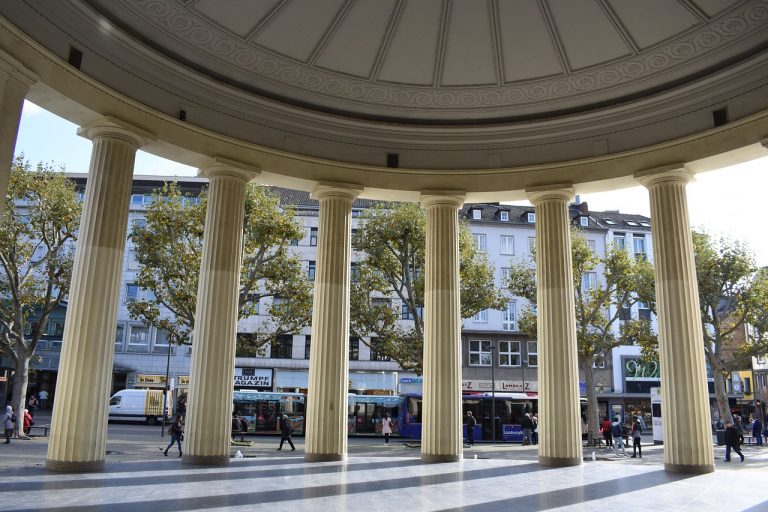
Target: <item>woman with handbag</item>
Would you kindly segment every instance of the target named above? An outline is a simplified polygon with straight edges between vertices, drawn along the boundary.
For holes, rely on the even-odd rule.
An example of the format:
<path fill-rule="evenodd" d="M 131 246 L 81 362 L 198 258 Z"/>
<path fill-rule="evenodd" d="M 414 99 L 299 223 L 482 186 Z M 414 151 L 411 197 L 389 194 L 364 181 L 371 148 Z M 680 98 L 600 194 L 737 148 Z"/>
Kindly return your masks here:
<path fill-rule="evenodd" d="M 183 430 L 181 422 L 181 415 L 177 414 L 175 418 L 174 422 L 169 428 L 168 432 L 171 436 L 171 440 L 169 444 L 164 451 L 164 455 L 168 457 L 168 451 L 174 444 L 174 443 L 178 444 L 179 453 L 179 457 L 183 456 L 182 455 L 182 450 L 181 443 L 183 440 Z"/>

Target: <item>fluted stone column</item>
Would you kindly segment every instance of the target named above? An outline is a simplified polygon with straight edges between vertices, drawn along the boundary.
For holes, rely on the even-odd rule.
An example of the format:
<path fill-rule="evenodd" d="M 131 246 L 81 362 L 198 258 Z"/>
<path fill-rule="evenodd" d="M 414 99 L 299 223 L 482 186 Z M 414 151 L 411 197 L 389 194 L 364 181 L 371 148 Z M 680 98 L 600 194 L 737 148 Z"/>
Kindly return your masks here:
<path fill-rule="evenodd" d="M 662 413 L 664 424 L 664 442 L 665 470 L 678 473 L 706 473 L 714 471 L 714 461 L 709 413 L 709 401 L 699 300 L 692 239 L 687 206 L 686 185 L 692 178 L 691 173 L 679 165 L 640 172 L 634 176 L 649 190 L 650 200 L 659 333 L 659 355 L 661 367 Z"/>
<path fill-rule="evenodd" d="M 567 203 L 573 196 L 573 190 L 567 186 L 527 189 L 526 194 L 535 208 L 537 289 L 538 297 L 539 411 L 539 463 L 548 466 L 574 466 L 582 463 L 579 381 L 570 227 Z"/>
<path fill-rule="evenodd" d="M 351 235 L 351 211 L 353 202 L 362 189 L 354 185 L 320 184 L 311 195 L 320 202 L 316 276 L 314 282 L 313 317 L 311 334 L 312 340 L 308 386 L 305 447 L 305 461 L 330 461 L 345 460 L 347 452 L 347 415 L 350 291 Z"/>
<path fill-rule="evenodd" d="M 459 192 L 424 192 L 420 203 L 427 211 L 425 266 L 424 351 L 423 360 L 423 399 L 421 459 L 426 462 L 445 462 L 461 460 L 463 452 L 462 429 L 461 382 L 461 323 L 459 257 L 459 233 L 458 210 L 463 204 L 465 195 Z"/>
<path fill-rule="evenodd" d="M 0 51 L 0 213 L 4 208 L 6 202 L 2 199 L 6 197 L 11 163 L 13 156 L 25 96 L 30 85 L 37 81 L 37 77 L 7 53 Z"/>
<path fill-rule="evenodd" d="M 108 401 L 112 383 L 114 340 L 135 155 L 137 149 L 150 141 L 147 133 L 112 118 L 102 118 L 82 128 L 77 133 L 92 140 L 93 146 L 84 204 L 76 250 L 63 339 L 46 465 L 49 469 L 61 471 L 85 471 L 102 469 L 105 459 Z"/>
<path fill-rule="evenodd" d="M 200 172 L 210 180 L 209 186 L 202 260 L 200 269 L 191 362 L 190 382 L 185 429 L 185 449 L 182 462 L 192 464 L 229 464 L 234 368 L 238 313 L 239 282 L 242 257 L 244 203 L 246 186 L 260 172 L 255 168 L 218 157 Z"/>

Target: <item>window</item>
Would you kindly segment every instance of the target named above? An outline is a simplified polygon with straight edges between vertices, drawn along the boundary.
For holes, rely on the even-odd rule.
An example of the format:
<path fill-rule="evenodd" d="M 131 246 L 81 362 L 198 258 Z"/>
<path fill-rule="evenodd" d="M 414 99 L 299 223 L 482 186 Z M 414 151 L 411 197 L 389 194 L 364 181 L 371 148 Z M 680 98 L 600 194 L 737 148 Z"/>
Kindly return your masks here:
<path fill-rule="evenodd" d="M 311 337 L 312 336 L 309 335 L 305 336 L 305 353 L 304 358 L 308 360 L 310 359 L 311 349 Z"/>
<path fill-rule="evenodd" d="M 651 228 L 651 224 L 649 222 L 645 221 L 639 221 L 640 226 L 644 227 Z"/>
<path fill-rule="evenodd" d="M 633 250 L 636 257 L 646 258 L 645 235 L 633 235 Z"/>
<path fill-rule="evenodd" d="M 602 369 L 605 368 L 605 354 L 603 353 L 598 353 L 600 354 L 595 354 L 593 360 L 593 368 L 598 368 Z"/>
<path fill-rule="evenodd" d="M 310 241 L 309 245 L 312 246 L 317 246 L 318 230 L 318 228 L 312 227 L 314 228 L 310 228 Z"/>
<path fill-rule="evenodd" d="M 528 237 L 528 244 L 529 254 L 534 254 L 535 252 L 535 237 Z"/>
<path fill-rule="evenodd" d="M 370 361 L 391 361 L 391 357 L 387 356 L 373 347 L 378 347 L 380 344 L 379 338 L 373 337 L 372 336 L 370 344 L 371 348 L 370 353 Z"/>
<path fill-rule="evenodd" d="M 153 347 L 153 353 L 167 354 L 170 349 L 170 345 L 168 339 L 168 331 L 159 328 L 156 332 L 155 341 Z"/>
<path fill-rule="evenodd" d="M 316 269 L 316 262 L 314 261 L 309 261 L 308 264 L 308 278 L 309 280 L 313 280 L 315 279 Z"/>
<path fill-rule="evenodd" d="M 472 234 L 475 244 L 475 248 L 480 252 L 486 252 L 487 248 L 486 234 Z"/>
<path fill-rule="evenodd" d="M 297 239 L 293 239 L 291 240 L 290 241 L 290 246 L 298 246 L 299 244 L 299 240 Z"/>
<path fill-rule="evenodd" d="M 292 356 L 292 335 L 280 335 L 272 340 L 270 355 L 271 358 L 286 359 L 290 359 Z"/>
<path fill-rule="evenodd" d="M 629 226 L 638 227 L 639 225 L 639 223 L 633 220 L 625 220 L 625 223 Z"/>
<path fill-rule="evenodd" d="M 616 245 L 618 249 L 625 250 L 626 248 L 626 238 L 624 233 L 615 233 L 614 236 L 614 242 Z"/>
<path fill-rule="evenodd" d="M 619 316 L 619 320 L 622 321 L 630 321 L 631 319 L 631 310 L 629 306 L 625 305 L 624 305 L 620 307 Z"/>
<path fill-rule="evenodd" d="M 483 340 L 470 340 L 469 357 L 469 364 L 472 366 L 491 366 L 492 360 L 492 342 Z"/>
<path fill-rule="evenodd" d="M 507 211 L 501 211 L 500 210 L 499 215 L 500 220 L 505 222 L 509 221 L 509 212 Z"/>
<path fill-rule="evenodd" d="M 137 300 L 139 296 L 139 289 L 138 285 L 132 283 L 126 284 L 126 300 L 128 301 L 133 300 Z"/>
<path fill-rule="evenodd" d="M 516 302 L 512 301 L 507 303 L 502 315 L 502 331 L 517 331 Z"/>
<path fill-rule="evenodd" d="M 136 218 L 131 221 L 132 226 L 132 230 L 136 229 L 137 228 L 142 228 L 146 226 L 146 220 L 143 218 Z"/>
<path fill-rule="evenodd" d="M 64 329 L 64 320 L 58 319 L 51 319 L 49 321 L 47 334 L 51 336 L 62 336 Z"/>
<path fill-rule="evenodd" d="M 638 302 L 638 319 L 650 321 L 651 319 L 651 312 L 649 306 L 641 302 Z"/>
<path fill-rule="evenodd" d="M 139 263 L 137 257 L 137 251 L 135 250 L 131 250 L 129 251 L 128 252 L 128 259 L 127 268 L 130 270 L 137 270 L 139 267 Z"/>
<path fill-rule="evenodd" d="M 580 226 L 584 227 L 588 227 L 589 225 L 589 217 L 585 216 L 580 216 L 579 219 Z"/>
<path fill-rule="evenodd" d="M 487 323 L 488 319 L 488 310 L 486 309 L 481 311 L 480 311 L 473 317 L 473 321 L 477 323 Z"/>
<path fill-rule="evenodd" d="M 529 212 L 531 213 L 527 213 L 527 222 L 531 223 L 535 223 L 535 213 Z"/>
<path fill-rule="evenodd" d="M 608 225 L 615 225 L 616 223 L 615 221 L 609 218 L 602 218 L 603 222 Z"/>
<path fill-rule="evenodd" d="M 596 249 L 596 245 L 595 240 L 587 240 L 587 244 L 590 251 L 594 253 Z"/>
<path fill-rule="evenodd" d="M 500 252 L 503 254 L 507 254 L 514 255 L 514 237 L 506 235 L 501 235 L 500 239 L 501 245 Z"/>
<path fill-rule="evenodd" d="M 501 280 L 500 285 L 503 288 L 507 287 L 509 281 L 511 270 L 510 268 L 501 268 L 500 271 L 500 276 Z"/>
<path fill-rule="evenodd" d="M 349 360 L 359 360 L 359 338 L 355 337 L 350 337 L 349 342 Z"/>
<path fill-rule="evenodd" d="M 473 220 L 481 220 L 482 210 L 478 209 L 472 209 L 471 212 L 471 216 Z"/>
<path fill-rule="evenodd" d="M 141 352 L 145 353 L 148 352 L 149 344 L 149 327 L 141 325 L 131 325 L 130 331 L 128 349 L 129 352 Z"/>
<path fill-rule="evenodd" d="M 520 341 L 499 341 L 499 366 L 520 366 Z"/>
<path fill-rule="evenodd" d="M 414 320 L 414 316 L 410 309 L 406 303 L 402 303 L 401 308 L 401 319 L 406 320 Z M 423 309 L 421 306 L 417 306 L 417 313 L 420 318 L 423 317 Z"/>
<path fill-rule="evenodd" d="M 585 291 L 589 290 L 593 290 L 597 288 L 597 273 L 593 272 L 585 272 L 582 277 L 582 290 Z"/>
<path fill-rule="evenodd" d="M 529 341 L 527 344 L 527 353 L 528 357 L 527 361 L 529 367 L 538 367 L 538 361 L 537 342 Z"/>
<path fill-rule="evenodd" d="M 124 337 L 125 329 L 125 325 L 121 324 L 116 325 L 115 342 L 115 352 L 122 352 L 123 346 Z"/>

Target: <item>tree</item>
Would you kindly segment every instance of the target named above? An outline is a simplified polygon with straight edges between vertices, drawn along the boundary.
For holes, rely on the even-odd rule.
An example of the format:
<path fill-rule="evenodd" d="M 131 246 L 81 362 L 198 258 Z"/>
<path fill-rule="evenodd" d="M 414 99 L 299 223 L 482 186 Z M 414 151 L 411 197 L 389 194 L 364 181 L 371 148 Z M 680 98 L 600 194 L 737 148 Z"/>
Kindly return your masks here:
<path fill-rule="evenodd" d="M 699 294 L 705 356 L 713 375 L 715 392 L 721 420 L 732 421 L 726 387 L 726 377 L 730 372 L 751 367 L 751 358 L 768 352 L 767 322 L 768 316 L 768 271 L 756 268 L 752 252 L 742 243 L 724 238 L 716 239 L 706 233 L 692 232 Z"/>
<path fill-rule="evenodd" d="M 0 233 L 0 349 L 11 361 L 14 367 L 12 403 L 19 419 L 15 427 L 15 435 L 23 438 L 23 413 L 28 384 L 30 360 L 41 337 L 46 334 L 49 316 L 66 298 L 70 285 L 74 253 L 73 247 L 80 218 L 81 208 L 73 182 L 49 166 L 39 164 L 35 171 L 21 156 L 13 162 Z"/>
<path fill-rule="evenodd" d="M 140 263 L 135 285 L 151 293 L 128 302 L 129 315 L 166 332 L 171 344 L 190 344 L 195 322 L 195 310 L 202 251 L 207 195 L 205 190 L 195 197 L 182 193 L 176 183 L 167 183 L 153 194 L 153 200 L 147 210 L 144 224 L 135 223 L 130 236 Z M 258 324 L 255 332 L 238 340 L 242 349 L 255 350 L 282 334 L 298 332 L 309 323 L 311 308 L 311 286 L 304 276 L 300 262 L 289 250 L 290 241 L 302 238 L 302 230 L 293 217 L 292 211 L 281 208 L 279 198 L 266 187 L 252 184 L 246 189 L 243 235 L 243 252 L 239 296 L 239 318 L 247 318 L 259 313 L 260 299 L 272 298 L 267 314 L 270 318 Z"/>
<path fill-rule="evenodd" d="M 411 203 L 393 203 L 376 206 L 361 214 L 361 223 L 352 241 L 353 249 L 362 253 L 353 273 L 353 285 L 351 289 L 351 332 L 359 338 L 370 336 L 370 341 L 366 342 L 373 350 L 398 362 L 401 367 L 421 373 L 424 338 L 424 327 L 422 315 L 424 303 L 424 273 L 426 230 L 426 214 L 418 205 Z M 503 297 L 494 285 L 493 269 L 485 257 L 477 252 L 467 226 L 461 225 L 459 241 L 461 294 L 461 318 L 468 318 L 485 309 L 500 309 L 504 307 Z M 401 306 L 398 310 L 393 305 L 393 299 L 397 299 Z"/>
<path fill-rule="evenodd" d="M 605 357 L 616 346 L 632 344 L 650 345 L 656 337 L 647 319 L 632 319 L 628 313 L 637 303 L 642 303 L 651 311 L 655 311 L 655 296 L 653 267 L 645 258 L 632 256 L 629 252 L 616 246 L 609 246 L 604 257 L 600 257 L 591 250 L 583 233 L 575 228 L 571 231 L 571 246 L 576 322 L 577 350 L 579 365 L 585 380 L 587 398 L 587 419 L 589 443 L 595 443 L 599 421 L 594 366 L 597 359 Z M 536 302 L 536 285 L 534 271 L 529 262 L 513 262 L 508 287 L 510 293 L 525 298 L 534 306 Z M 520 314 L 520 329 L 534 339 L 537 335 L 536 311 L 534 307 L 528 307 Z"/>

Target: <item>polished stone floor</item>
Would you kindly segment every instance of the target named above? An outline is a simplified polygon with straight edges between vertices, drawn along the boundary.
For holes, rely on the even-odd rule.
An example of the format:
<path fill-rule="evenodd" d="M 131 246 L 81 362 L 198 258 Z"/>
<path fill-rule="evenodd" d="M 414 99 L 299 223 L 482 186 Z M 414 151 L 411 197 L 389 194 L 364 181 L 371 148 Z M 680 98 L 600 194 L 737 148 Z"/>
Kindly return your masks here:
<path fill-rule="evenodd" d="M 336 511 L 353 510 L 372 512 L 454 510 L 482 511 L 587 510 L 713 511 L 768 510 L 768 472 L 735 465 L 708 475 L 684 477 L 667 474 L 659 464 L 630 464 L 626 461 L 587 461 L 580 467 L 554 469 L 544 468 L 532 460 L 468 459 L 458 463 L 424 464 L 416 457 L 353 456 L 345 463 L 306 463 L 300 455 L 289 455 L 236 459 L 226 468 L 183 466 L 177 458 L 109 463 L 105 472 L 85 474 L 55 474 L 38 467 L 4 468 L 0 482 L 3 510 L 140 512 L 202 510 Z"/>

